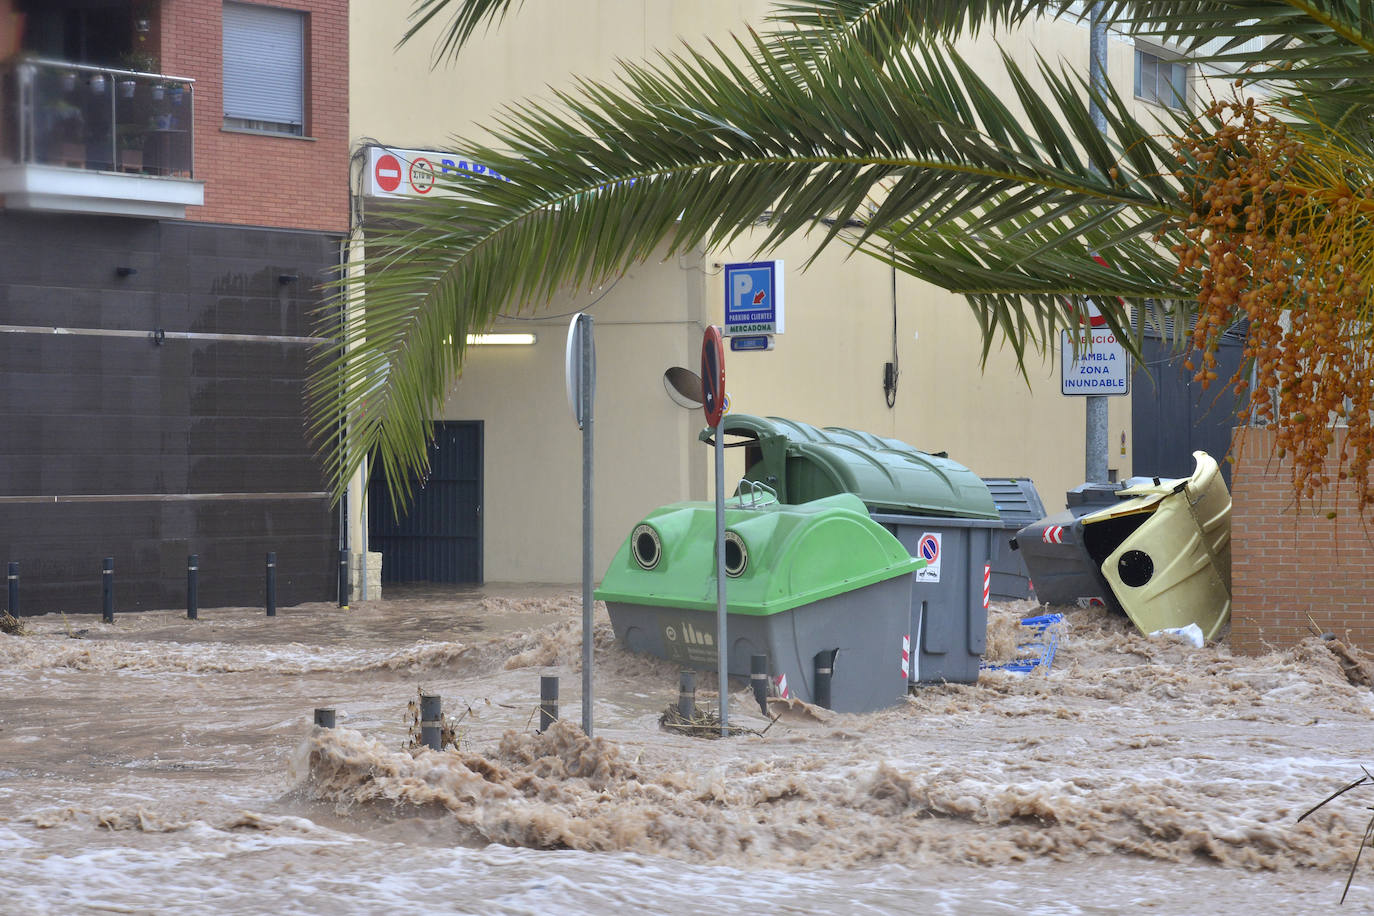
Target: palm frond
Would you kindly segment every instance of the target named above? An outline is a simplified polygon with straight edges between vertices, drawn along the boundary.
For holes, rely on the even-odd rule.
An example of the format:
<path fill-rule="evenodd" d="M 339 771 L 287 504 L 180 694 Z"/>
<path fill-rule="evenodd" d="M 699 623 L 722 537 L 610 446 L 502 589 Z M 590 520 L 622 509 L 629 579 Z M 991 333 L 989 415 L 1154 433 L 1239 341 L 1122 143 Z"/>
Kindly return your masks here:
<path fill-rule="evenodd" d="M 822 229 L 819 245 L 832 241 L 850 221 L 865 226 L 849 244 L 899 235 L 932 239 L 983 222 L 978 240 L 989 247 L 1006 238 L 1017 258 L 1052 236 L 1034 222 L 1049 213 L 1056 227 L 1093 224 L 1109 235 L 1147 234 L 1178 214 L 1177 192 L 1159 178 L 1172 167 L 1159 146 L 1143 145 L 1113 107 L 1108 120 L 1136 145 L 1129 153 L 1112 150 L 1095 131 L 1079 86 L 1046 71 L 1052 91 L 1042 95 L 1011 61 L 1004 63 L 1026 111 L 1025 126 L 972 67 L 950 49 L 915 48 L 881 68 L 860 47 L 836 45 L 825 57 L 802 68 L 797 52 L 754 37 L 733 48 L 664 56 L 656 65 L 627 65 L 621 87 L 585 82 L 547 107 L 533 103 L 504 111 L 491 144 L 462 151 L 506 177 L 440 181 L 453 196 L 429 200 L 392 231 L 369 232 L 368 257 L 340 292 L 366 300 L 365 310 L 328 309 L 322 334 L 337 341 L 315 366 L 310 387 L 314 432 L 325 443 L 329 472 L 339 488 L 368 453 L 377 453 L 392 482 L 424 468 L 428 420 L 462 363 L 465 335 L 487 328 L 498 312 L 534 308 L 560 291 L 599 284 L 658 251 L 727 244 L 759 224 L 762 250 L 791 235 Z M 970 284 L 968 293 L 993 308 L 986 326 L 1045 338 L 1048 318 L 1014 318 L 1012 292 L 994 295 Z M 1009 290 L 1025 282 L 1005 255 L 982 262 L 982 271 L 1001 269 Z M 929 260 L 913 256 L 898 263 L 919 276 L 936 276 Z"/>
<path fill-rule="evenodd" d="M 1075 6 L 1070 0 L 1040 0 L 1034 3 L 1023 0 L 777 0 L 767 19 L 778 25 L 772 39 L 804 50 L 823 51 L 838 41 L 854 43 L 877 57 L 893 47 L 892 38 L 908 43 L 916 39 L 937 38 L 951 40 L 961 35 L 973 34 L 984 28 L 1001 29 L 1011 28 L 1038 14 L 1061 15 Z"/>
<path fill-rule="evenodd" d="M 480 26 L 492 27 L 499 24 L 511 11 L 512 6 L 523 5 L 524 0 L 414 0 L 414 4 L 408 17 L 411 23 L 398 44 L 403 45 L 449 11 L 449 17 L 434 45 L 433 58 L 436 62 L 445 58 L 456 57 Z"/>

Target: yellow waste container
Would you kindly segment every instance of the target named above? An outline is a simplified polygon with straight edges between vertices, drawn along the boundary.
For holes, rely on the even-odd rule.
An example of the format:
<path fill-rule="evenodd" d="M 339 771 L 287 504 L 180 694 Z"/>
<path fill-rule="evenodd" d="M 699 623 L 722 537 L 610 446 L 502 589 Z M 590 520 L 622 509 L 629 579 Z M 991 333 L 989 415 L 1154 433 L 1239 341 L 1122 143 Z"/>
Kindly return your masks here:
<path fill-rule="evenodd" d="M 1231 602 L 1230 496 L 1216 461 L 1207 452 L 1194 452 L 1195 470 L 1191 478 L 1151 482 L 1121 491 L 1119 503 L 1082 517 L 1084 547 L 1099 566 L 1116 600 L 1135 625 L 1144 633 L 1196 623 L 1207 639 L 1214 639 L 1229 618 Z"/>

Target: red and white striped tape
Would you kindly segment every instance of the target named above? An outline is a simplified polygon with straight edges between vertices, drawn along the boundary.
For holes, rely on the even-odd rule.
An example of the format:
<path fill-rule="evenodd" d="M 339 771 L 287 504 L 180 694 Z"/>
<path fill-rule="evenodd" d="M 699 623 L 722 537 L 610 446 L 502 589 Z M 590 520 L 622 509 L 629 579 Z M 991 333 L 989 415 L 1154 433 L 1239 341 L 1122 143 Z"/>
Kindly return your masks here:
<path fill-rule="evenodd" d="M 985 564 L 983 579 L 982 604 L 984 611 L 988 610 L 990 597 L 990 580 L 991 568 L 990 564 Z"/>
<path fill-rule="evenodd" d="M 785 699 L 790 697 L 785 674 L 781 674 L 775 679 L 776 691 L 777 695 Z"/>
<path fill-rule="evenodd" d="M 1063 544 L 1064 527 L 1059 525 L 1051 525 L 1046 527 L 1042 533 L 1042 542 L 1049 544 Z"/>
<path fill-rule="evenodd" d="M 901 665 L 903 678 L 908 680 L 910 673 L 910 639 L 909 634 L 903 636 L 902 641 Z"/>

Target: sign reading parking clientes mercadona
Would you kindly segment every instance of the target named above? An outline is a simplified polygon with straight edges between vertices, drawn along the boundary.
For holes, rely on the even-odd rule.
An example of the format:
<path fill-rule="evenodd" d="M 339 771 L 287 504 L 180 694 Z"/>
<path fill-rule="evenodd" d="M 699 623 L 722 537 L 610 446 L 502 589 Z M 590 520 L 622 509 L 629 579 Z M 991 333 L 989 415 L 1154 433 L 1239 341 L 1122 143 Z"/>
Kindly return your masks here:
<path fill-rule="evenodd" d="M 1069 331 L 1061 331 L 1061 391 L 1063 395 L 1129 395 L 1130 362 L 1128 353 L 1094 307 L 1089 310 L 1091 325 L 1078 329 L 1076 343 Z"/>
<path fill-rule="evenodd" d="M 784 329 L 783 276 L 783 261 L 777 260 L 756 262 L 724 264 L 725 296 L 725 316 L 723 331 L 726 336 L 739 335 L 782 334 Z"/>

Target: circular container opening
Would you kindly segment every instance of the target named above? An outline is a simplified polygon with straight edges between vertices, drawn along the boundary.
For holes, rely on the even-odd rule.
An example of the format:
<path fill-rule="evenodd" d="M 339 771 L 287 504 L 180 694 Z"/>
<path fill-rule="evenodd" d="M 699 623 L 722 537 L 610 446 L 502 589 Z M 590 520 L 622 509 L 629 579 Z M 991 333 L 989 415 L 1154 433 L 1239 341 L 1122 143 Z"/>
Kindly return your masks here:
<path fill-rule="evenodd" d="M 1128 586 L 1135 587 L 1143 586 L 1152 578 L 1154 570 L 1152 558 L 1142 550 L 1130 550 L 1122 554 L 1118 562 L 1118 572 L 1122 582 Z"/>
<path fill-rule="evenodd" d="M 733 531 L 727 531 L 725 535 L 725 568 L 727 575 L 732 578 L 739 577 L 745 571 L 748 561 L 748 553 L 742 538 Z"/>
<path fill-rule="evenodd" d="M 642 524 L 634 530 L 631 538 L 632 552 L 636 561 L 643 569 L 650 570 L 657 566 L 661 558 L 661 543 L 658 533 L 650 525 Z"/>

